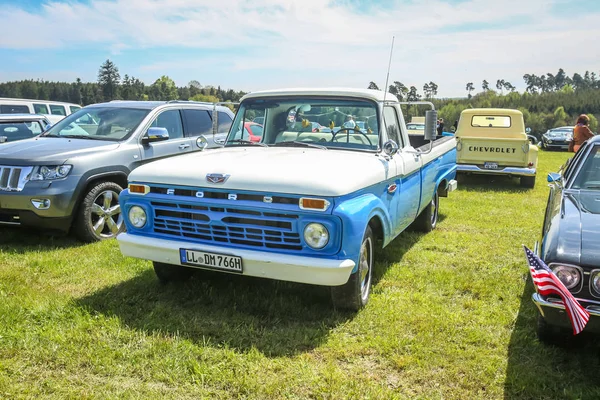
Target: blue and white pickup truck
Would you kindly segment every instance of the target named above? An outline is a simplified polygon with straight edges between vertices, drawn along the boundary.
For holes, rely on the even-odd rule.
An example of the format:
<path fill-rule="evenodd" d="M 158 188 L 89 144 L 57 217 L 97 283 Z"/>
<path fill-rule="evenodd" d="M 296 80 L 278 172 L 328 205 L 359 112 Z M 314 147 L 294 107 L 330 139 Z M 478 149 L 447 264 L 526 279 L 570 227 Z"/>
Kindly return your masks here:
<path fill-rule="evenodd" d="M 408 136 L 399 101 L 391 94 L 372 90 L 350 89 L 292 89 L 250 93 L 243 98 L 223 148 L 149 163 L 134 170 L 129 176 L 129 187 L 119 195 L 127 230 L 117 238 L 123 255 L 152 260 L 159 280 L 163 282 L 187 279 L 196 269 L 209 269 L 258 277 L 330 286 L 335 307 L 358 310 L 367 303 L 371 286 L 374 254 L 410 226 L 425 231 L 434 229 L 438 220 L 439 197 L 445 197 L 456 188 L 456 145 L 454 137 L 435 137 L 435 110 L 430 112 L 425 136 Z M 244 122 L 262 120 L 263 131 L 259 141 L 245 139 Z M 338 129 L 316 128 L 314 122 Z"/>

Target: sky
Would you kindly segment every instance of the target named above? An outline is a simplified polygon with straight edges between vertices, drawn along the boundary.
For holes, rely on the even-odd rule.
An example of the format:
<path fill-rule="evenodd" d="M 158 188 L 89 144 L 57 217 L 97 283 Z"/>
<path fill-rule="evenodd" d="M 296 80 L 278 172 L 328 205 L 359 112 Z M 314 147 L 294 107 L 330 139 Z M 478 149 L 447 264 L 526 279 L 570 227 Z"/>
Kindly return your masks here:
<path fill-rule="evenodd" d="M 0 0 L 0 81 L 27 79 L 57 80 L 71 82 L 79 77 L 84 81 L 96 81 L 99 67 L 107 58 L 116 64 L 122 77 L 127 74 L 150 84 L 162 75 L 170 76 L 178 86 L 185 86 L 190 80 L 227 89 L 250 91 L 289 87 L 367 87 L 372 80 L 381 88 L 385 87 L 392 41 L 393 45 L 389 82 L 399 81 L 408 86 L 414 85 L 421 93 L 424 84 L 431 81 L 438 85 L 438 97 L 466 97 L 465 84 L 473 81 L 477 92 L 485 78 L 493 87 L 498 78 L 510 82 L 520 91 L 524 90 L 523 74 L 556 73 L 561 67 L 568 74 L 600 71 L 600 2 L 594 0 L 291 0 Z"/>

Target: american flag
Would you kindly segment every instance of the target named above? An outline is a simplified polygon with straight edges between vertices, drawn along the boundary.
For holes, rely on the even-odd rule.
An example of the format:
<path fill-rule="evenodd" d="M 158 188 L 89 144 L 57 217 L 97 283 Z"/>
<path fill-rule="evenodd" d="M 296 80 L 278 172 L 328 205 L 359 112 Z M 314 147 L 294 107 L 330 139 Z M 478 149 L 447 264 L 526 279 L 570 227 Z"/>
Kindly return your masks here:
<path fill-rule="evenodd" d="M 533 282 L 540 294 L 546 296 L 553 294 L 559 295 L 562 299 L 573 328 L 573 334 L 576 335 L 582 331 L 586 325 L 589 319 L 589 314 L 579 303 L 560 280 L 546 264 L 530 250 L 524 246 L 525 251 Z"/>

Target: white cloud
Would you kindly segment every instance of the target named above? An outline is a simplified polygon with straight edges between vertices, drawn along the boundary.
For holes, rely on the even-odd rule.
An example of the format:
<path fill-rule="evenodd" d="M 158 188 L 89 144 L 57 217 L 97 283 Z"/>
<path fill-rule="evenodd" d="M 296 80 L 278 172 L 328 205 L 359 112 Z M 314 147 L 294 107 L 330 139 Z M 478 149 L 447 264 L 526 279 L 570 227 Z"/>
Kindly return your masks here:
<path fill-rule="evenodd" d="M 494 82 L 498 79 L 505 79 L 522 88 L 523 73 L 554 73 L 561 67 L 569 73 L 600 69 L 600 47 L 593 43 L 600 33 L 598 14 L 579 17 L 576 24 L 564 0 L 505 0 L 496 2 L 472 0 L 451 4 L 438 0 L 407 3 L 399 0 L 386 7 L 377 7 L 372 3 L 368 12 L 360 12 L 341 3 L 329 3 L 319 0 L 290 1 L 258 0 L 251 3 L 243 0 L 229 0 L 227 4 L 206 0 L 93 0 L 85 3 L 55 1 L 47 3 L 36 13 L 11 6 L 0 9 L 0 49 L 73 49 L 92 46 L 114 55 L 126 55 L 129 49 L 189 48 L 190 56 L 168 61 L 157 56 L 151 65 L 141 66 L 129 75 L 156 73 L 171 75 L 178 83 L 185 83 L 195 69 L 222 81 L 213 83 L 245 90 L 257 90 L 274 84 L 335 85 L 366 86 L 372 79 L 383 87 L 391 39 L 395 34 L 395 48 L 390 78 L 421 89 L 424 83 L 432 80 L 439 85 L 440 95 L 450 96 L 463 95 L 466 82 L 472 81 L 478 88 L 483 79 Z M 262 79 L 244 80 L 244 75 L 260 76 L 260 70 L 269 71 Z M 552 6 L 559 3 L 566 11 L 560 16 L 552 12 Z M 232 49 L 217 58 L 210 49 Z M 513 21 L 524 21 L 528 23 L 513 26 Z"/>

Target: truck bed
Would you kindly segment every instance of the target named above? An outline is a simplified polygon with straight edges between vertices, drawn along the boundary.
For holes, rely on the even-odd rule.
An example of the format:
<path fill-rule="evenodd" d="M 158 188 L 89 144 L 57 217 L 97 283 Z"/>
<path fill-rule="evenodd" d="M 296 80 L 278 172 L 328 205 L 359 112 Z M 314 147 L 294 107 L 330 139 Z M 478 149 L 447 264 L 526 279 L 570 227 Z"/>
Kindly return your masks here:
<path fill-rule="evenodd" d="M 419 150 L 426 151 L 429 147 L 429 141 L 425 140 L 423 135 L 408 135 L 410 143 L 414 148 Z M 449 140 L 453 140 L 456 138 L 453 136 L 446 136 L 438 135 L 433 142 L 433 146 L 434 148 L 440 145 L 449 141 Z"/>

